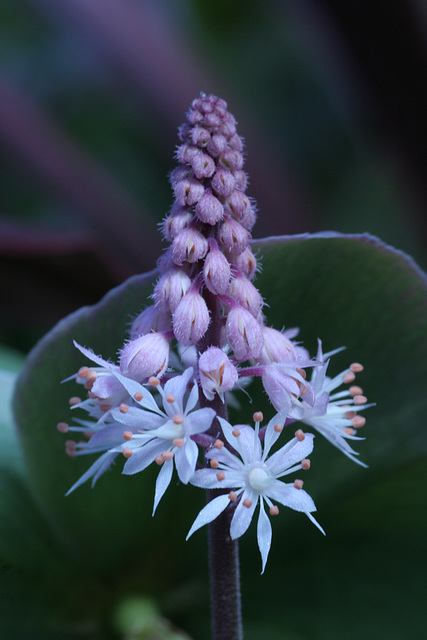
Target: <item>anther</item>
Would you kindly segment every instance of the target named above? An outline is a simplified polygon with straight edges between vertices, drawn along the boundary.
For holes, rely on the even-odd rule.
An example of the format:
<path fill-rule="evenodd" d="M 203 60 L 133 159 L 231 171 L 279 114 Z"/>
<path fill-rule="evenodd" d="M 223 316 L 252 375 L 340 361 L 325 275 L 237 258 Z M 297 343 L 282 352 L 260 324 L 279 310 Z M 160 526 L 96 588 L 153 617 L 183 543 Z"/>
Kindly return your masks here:
<path fill-rule="evenodd" d="M 57 425 L 57 430 L 62 433 L 67 433 L 69 428 L 69 426 L 67 423 L 63 422 L 59 422 Z"/>
<path fill-rule="evenodd" d="M 183 424 L 184 420 L 184 418 L 182 414 L 177 414 L 172 418 L 173 423 L 178 425 Z"/>
<path fill-rule="evenodd" d="M 236 501 L 237 497 L 237 493 L 233 491 L 232 491 L 228 494 L 229 499 L 233 502 Z"/>
<path fill-rule="evenodd" d="M 363 394 L 363 390 L 360 386 L 354 385 L 349 388 L 349 391 L 352 396 L 361 395 Z"/>
<path fill-rule="evenodd" d="M 345 418 L 351 420 L 357 416 L 355 415 L 357 415 L 355 411 L 346 411 L 344 415 Z"/>
<path fill-rule="evenodd" d="M 81 398 L 77 397 L 71 397 L 69 400 L 70 407 L 71 406 L 75 406 L 81 403 L 82 402 Z"/>
<path fill-rule="evenodd" d="M 173 445 L 179 448 L 182 448 L 184 445 L 184 439 L 182 438 L 175 438 L 173 441 Z"/>
<path fill-rule="evenodd" d="M 250 508 L 252 505 L 252 501 L 250 499 L 246 498 L 243 502 L 243 505 L 248 508 Z"/>
<path fill-rule="evenodd" d="M 105 412 L 109 411 L 111 409 L 111 405 L 109 404 L 100 404 L 100 409 Z"/>
<path fill-rule="evenodd" d="M 260 411 L 253 413 L 253 418 L 254 422 L 256 422 L 261 423 L 263 420 L 263 413 Z"/>
<path fill-rule="evenodd" d="M 277 433 L 281 433 L 283 429 L 283 426 L 279 424 L 275 424 L 274 427 L 274 431 Z"/>
<path fill-rule="evenodd" d="M 170 461 L 172 460 L 174 455 L 172 451 L 167 451 L 163 452 L 162 456 L 165 461 Z"/>
<path fill-rule="evenodd" d="M 310 468 L 311 464 L 310 460 L 308 459 L 303 459 L 301 462 L 302 469 L 307 470 Z"/>
<path fill-rule="evenodd" d="M 84 378 L 87 377 L 90 371 L 90 369 L 86 366 L 82 366 L 78 371 L 78 375 L 80 378 Z"/>
<path fill-rule="evenodd" d="M 170 403 L 174 403 L 175 402 L 175 398 L 173 394 L 167 394 L 165 397 L 166 402 Z"/>
<path fill-rule="evenodd" d="M 213 447 L 219 449 L 217 450 L 221 450 L 223 448 L 224 444 L 223 440 L 217 439 L 214 444 Z"/>
<path fill-rule="evenodd" d="M 160 380 L 156 377 L 154 376 L 150 376 L 148 381 L 150 385 L 155 387 L 159 386 L 160 382 Z"/>
<path fill-rule="evenodd" d="M 356 395 L 353 400 L 355 405 L 361 405 L 366 403 L 367 402 L 367 398 L 365 396 L 361 395 Z"/>
<path fill-rule="evenodd" d="M 306 379 L 306 375 L 307 375 L 305 370 L 303 369 L 297 369 L 297 373 L 298 373 L 305 379 Z"/>
<path fill-rule="evenodd" d="M 241 434 L 240 430 L 237 428 L 236 428 L 232 431 L 232 435 L 235 437 L 239 437 Z"/>
<path fill-rule="evenodd" d="M 364 368 L 362 364 L 358 363 L 352 363 L 350 366 L 351 371 L 356 372 L 354 373 L 362 372 Z"/>
<path fill-rule="evenodd" d="M 124 430 L 123 435 L 124 440 L 128 441 L 132 439 L 133 437 L 133 433 L 130 431 L 125 431 Z"/>
<path fill-rule="evenodd" d="M 157 463 L 159 466 L 163 464 L 164 460 L 163 456 L 161 455 L 160 455 L 155 458 L 156 465 Z"/>
<path fill-rule="evenodd" d="M 121 403 L 119 409 L 121 413 L 127 413 L 129 409 L 129 406 L 127 404 L 123 403 Z"/>
<path fill-rule="evenodd" d="M 343 382 L 347 384 L 353 382 L 355 379 L 355 374 L 351 371 L 346 373 L 343 376 Z"/>
<path fill-rule="evenodd" d="M 93 371 L 91 371 L 88 375 L 86 379 L 86 383 L 85 383 L 84 387 L 89 390 L 92 389 L 93 385 L 97 378 L 97 373 Z"/>
<path fill-rule="evenodd" d="M 274 505 L 269 508 L 270 515 L 274 516 L 278 515 L 279 511 L 279 509 L 277 505 Z"/>
<path fill-rule="evenodd" d="M 294 482 L 294 488 L 301 490 L 303 486 L 304 483 L 303 480 L 296 479 Z"/>
<path fill-rule="evenodd" d="M 219 461 L 216 459 L 214 458 L 210 460 L 210 465 L 212 469 L 217 469 L 219 466 Z"/>
<path fill-rule="evenodd" d="M 343 432 L 348 435 L 354 435 L 354 429 L 353 429 L 349 427 L 343 429 Z"/>
<path fill-rule="evenodd" d="M 133 456 L 133 451 L 129 448 L 127 447 L 122 450 L 122 452 L 123 456 L 128 459 Z"/>
<path fill-rule="evenodd" d="M 366 423 L 366 419 L 362 416 L 356 416 L 352 421 L 353 425 L 356 429 L 359 428 L 363 427 Z"/>
<path fill-rule="evenodd" d="M 296 437 L 298 441 L 302 442 L 305 438 L 305 436 L 304 432 L 300 429 L 298 429 L 295 433 L 295 437 Z"/>
<path fill-rule="evenodd" d="M 225 479 L 225 473 L 222 471 L 220 471 L 216 473 L 216 476 L 219 481 L 221 481 Z"/>
<path fill-rule="evenodd" d="M 134 397 L 135 400 L 139 402 L 140 401 L 143 399 L 143 394 L 140 392 L 136 392 L 133 397 Z"/>

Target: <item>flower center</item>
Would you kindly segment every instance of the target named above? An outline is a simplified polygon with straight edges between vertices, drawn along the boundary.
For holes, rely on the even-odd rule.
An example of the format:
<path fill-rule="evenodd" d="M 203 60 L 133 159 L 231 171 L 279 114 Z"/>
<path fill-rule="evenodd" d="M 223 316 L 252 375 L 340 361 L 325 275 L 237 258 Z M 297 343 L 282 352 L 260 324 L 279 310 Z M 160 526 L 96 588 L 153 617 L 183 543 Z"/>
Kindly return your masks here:
<path fill-rule="evenodd" d="M 266 489 L 270 484 L 273 479 L 271 475 L 267 473 L 264 469 L 257 467 L 250 471 L 249 476 L 249 482 L 252 488 L 257 491 L 262 491 Z"/>
<path fill-rule="evenodd" d="M 157 437 L 160 438 L 173 441 L 174 439 L 183 437 L 184 432 L 183 423 L 177 423 L 173 420 L 169 420 L 167 423 L 150 432 Z"/>

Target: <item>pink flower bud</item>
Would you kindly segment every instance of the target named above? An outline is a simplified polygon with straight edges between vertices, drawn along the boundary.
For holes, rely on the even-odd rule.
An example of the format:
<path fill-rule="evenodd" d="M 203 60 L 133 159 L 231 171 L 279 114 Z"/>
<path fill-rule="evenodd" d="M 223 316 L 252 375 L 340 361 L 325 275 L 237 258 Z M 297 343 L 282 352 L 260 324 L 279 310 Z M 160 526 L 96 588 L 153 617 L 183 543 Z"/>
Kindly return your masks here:
<path fill-rule="evenodd" d="M 177 166 L 170 174 L 170 182 L 173 190 L 179 182 L 186 179 L 191 179 L 192 175 L 191 169 L 187 166 Z"/>
<path fill-rule="evenodd" d="M 176 156 L 179 162 L 183 164 L 190 164 L 193 158 L 199 151 L 198 147 L 188 144 L 183 144 L 178 148 Z"/>
<path fill-rule="evenodd" d="M 247 186 L 248 180 L 247 176 L 245 172 L 241 170 L 234 172 L 234 176 L 236 181 L 236 188 L 242 191 L 245 191 Z"/>
<path fill-rule="evenodd" d="M 191 136 L 193 144 L 199 147 L 203 147 L 207 145 L 211 137 L 210 132 L 204 128 L 200 126 L 195 126 L 191 132 Z"/>
<path fill-rule="evenodd" d="M 203 120 L 203 114 L 199 112 L 201 111 L 195 110 L 193 110 L 188 113 L 187 118 L 188 122 L 192 125 L 195 125 L 199 123 Z"/>
<path fill-rule="evenodd" d="M 278 362 L 293 361 L 297 359 L 297 353 L 295 347 L 289 338 L 288 338 L 282 333 L 273 328 L 264 326 L 262 329 L 263 332 L 264 344 L 263 348 L 259 357 L 259 363 L 264 364 L 270 364 L 274 362 Z"/>
<path fill-rule="evenodd" d="M 233 172 L 242 169 L 243 163 L 243 158 L 242 154 L 234 149 L 228 149 L 221 154 L 218 162 L 221 166 Z"/>
<path fill-rule="evenodd" d="M 188 227 L 181 232 L 178 236 L 174 238 L 172 245 L 172 256 L 174 263 L 180 266 L 185 262 L 193 263 L 204 257 L 206 255 L 208 247 L 208 243 L 205 237 L 198 231 L 192 227 Z"/>
<path fill-rule="evenodd" d="M 250 240 L 250 234 L 241 224 L 232 218 L 229 218 L 224 220 L 219 231 L 219 239 L 222 245 L 226 250 L 228 252 L 233 252 L 233 254 L 238 255 L 246 249 Z"/>
<path fill-rule="evenodd" d="M 236 182 L 235 178 L 231 172 L 224 169 L 219 169 L 213 176 L 211 181 L 211 185 L 214 192 L 218 195 L 224 198 L 228 197 L 232 194 L 235 188 Z"/>
<path fill-rule="evenodd" d="M 208 143 L 206 148 L 209 153 L 214 157 L 216 157 L 225 152 L 228 147 L 227 138 L 221 134 L 214 134 Z"/>
<path fill-rule="evenodd" d="M 252 358 L 257 359 L 262 350 L 263 342 L 262 330 L 260 325 L 248 310 L 238 307 L 232 308 L 228 315 L 226 325 L 226 335 L 229 344 L 234 353 L 236 360 L 240 362 Z"/>
<path fill-rule="evenodd" d="M 182 298 L 173 316 L 173 329 L 176 339 L 183 345 L 196 344 L 205 334 L 209 324 L 209 312 L 205 300 L 197 291 L 191 290 Z"/>
<path fill-rule="evenodd" d="M 191 164 L 195 175 L 198 179 L 209 178 L 214 174 L 215 168 L 215 163 L 213 159 L 208 155 L 204 153 L 200 152 L 194 155 L 191 161 Z"/>
<path fill-rule="evenodd" d="M 218 295 L 224 294 L 227 290 L 230 279 L 230 265 L 227 259 L 219 249 L 215 240 L 209 239 L 209 246 L 210 249 L 205 259 L 204 263 L 203 272 L 205 285 L 213 294 Z"/>
<path fill-rule="evenodd" d="M 229 138 L 228 142 L 229 146 L 236 150 L 240 152 L 243 150 L 243 142 L 239 135 L 235 134 Z"/>
<path fill-rule="evenodd" d="M 165 239 L 170 242 L 184 229 L 188 227 L 194 216 L 192 212 L 188 209 L 183 207 L 174 207 L 170 215 L 164 220 L 162 229 Z"/>
<path fill-rule="evenodd" d="M 263 305 L 262 297 L 256 287 L 252 284 L 248 278 L 241 274 L 237 274 L 231 282 L 227 293 L 242 307 L 248 310 L 256 319 L 259 314 Z"/>
<path fill-rule="evenodd" d="M 156 307 L 163 312 L 171 311 L 173 313 L 183 297 L 189 289 L 191 285 L 191 281 L 187 274 L 182 269 L 172 268 L 162 275 L 154 287 L 153 297 Z"/>
<path fill-rule="evenodd" d="M 152 332 L 160 332 L 170 330 L 170 320 L 168 316 L 153 305 L 150 305 L 136 317 L 131 326 L 130 333 L 131 340 Z"/>
<path fill-rule="evenodd" d="M 262 382 L 265 390 L 270 400 L 277 411 L 290 409 L 293 399 L 299 397 L 304 386 L 304 378 L 298 372 L 295 367 L 286 366 L 282 364 L 274 363 L 266 366 L 262 375 Z"/>
<path fill-rule="evenodd" d="M 238 267 L 240 271 L 250 279 L 252 279 L 255 275 L 257 266 L 257 262 L 255 256 L 248 246 L 243 252 L 238 255 L 230 255 L 230 261 Z"/>
<path fill-rule="evenodd" d="M 233 388 L 238 379 L 238 375 L 236 367 L 232 364 L 225 353 L 219 347 L 210 347 L 199 357 L 199 378 L 205 397 L 212 401 L 216 392 L 224 403 L 224 393 Z"/>
<path fill-rule="evenodd" d="M 211 128 L 216 129 L 222 126 L 222 120 L 223 122 L 221 115 L 217 113 L 213 112 L 205 115 L 203 122 L 204 125 Z"/>
<path fill-rule="evenodd" d="M 223 119 L 221 124 L 217 130 L 228 138 L 229 138 L 235 135 L 236 131 L 236 122 L 234 117 L 228 112 Z"/>
<path fill-rule="evenodd" d="M 182 206 L 188 205 L 190 206 L 196 204 L 203 194 L 204 188 L 200 182 L 194 178 L 187 178 L 182 180 L 181 180 L 174 185 L 174 193 L 177 203 Z"/>
<path fill-rule="evenodd" d="M 235 190 L 227 199 L 225 204 L 226 210 L 236 219 L 241 221 L 247 213 L 251 208 L 251 204 L 246 194 L 239 190 Z"/>
<path fill-rule="evenodd" d="M 169 342 L 163 333 L 148 333 L 126 344 L 122 350 L 120 356 L 120 370 L 122 374 L 139 382 L 151 376 L 155 376 L 159 377 L 163 374 L 167 367 L 169 359 Z"/>
<path fill-rule="evenodd" d="M 207 189 L 197 204 L 195 209 L 197 216 L 201 222 L 204 222 L 213 225 L 222 220 L 224 213 L 224 209 L 221 203 L 212 193 L 210 189 Z"/>

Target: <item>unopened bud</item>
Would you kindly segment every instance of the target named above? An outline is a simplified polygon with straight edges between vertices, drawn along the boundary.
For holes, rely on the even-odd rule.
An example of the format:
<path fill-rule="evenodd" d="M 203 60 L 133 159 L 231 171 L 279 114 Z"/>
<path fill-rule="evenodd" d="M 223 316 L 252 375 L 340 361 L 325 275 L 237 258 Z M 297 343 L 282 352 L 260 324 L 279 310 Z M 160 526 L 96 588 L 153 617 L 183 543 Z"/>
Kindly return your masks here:
<path fill-rule="evenodd" d="M 174 185 L 174 193 L 177 203 L 182 206 L 188 205 L 190 206 L 196 204 L 203 194 L 204 188 L 202 184 L 195 178 L 187 178 L 182 180 L 181 180 Z"/>
<path fill-rule="evenodd" d="M 273 328 L 264 326 L 262 329 L 263 332 L 264 344 L 263 348 L 259 357 L 260 364 L 269 364 L 275 362 L 283 362 L 297 359 L 297 354 L 293 343 L 282 333 Z"/>
<path fill-rule="evenodd" d="M 195 176 L 199 179 L 210 178 L 214 174 L 215 170 L 215 163 L 213 159 L 208 155 L 204 153 L 200 152 L 193 156 L 191 163 Z"/>
<path fill-rule="evenodd" d="M 219 238 L 220 242 L 227 252 L 233 252 L 233 254 L 238 255 L 244 251 L 248 246 L 251 237 L 247 230 L 238 222 L 232 218 L 229 218 L 224 220 L 219 231 Z"/>
<path fill-rule="evenodd" d="M 182 269 L 174 268 L 169 270 L 160 277 L 154 288 L 153 297 L 157 308 L 164 312 L 170 311 L 173 313 L 183 297 L 189 289 L 191 285 L 191 281 L 187 274 Z"/>
<path fill-rule="evenodd" d="M 236 184 L 236 180 L 234 176 L 231 172 L 224 169 L 218 169 L 212 178 L 211 183 L 212 188 L 215 193 L 220 196 L 224 198 L 231 196 L 235 188 Z"/>
<path fill-rule="evenodd" d="M 213 294 L 218 295 L 224 294 L 226 292 L 229 285 L 230 277 L 230 265 L 227 259 L 219 249 L 215 240 L 209 239 L 209 246 L 210 249 L 205 259 L 203 269 L 204 281 L 206 286 Z"/>
<path fill-rule="evenodd" d="M 168 316 L 153 305 L 151 305 L 138 315 L 131 325 L 130 334 L 131 340 L 154 331 L 157 332 L 167 331 L 170 327 L 170 321 Z"/>
<path fill-rule="evenodd" d="M 160 376 L 163 374 L 167 367 L 169 359 L 169 342 L 163 333 L 149 333 L 127 343 L 122 350 L 120 356 L 120 371 L 124 375 L 139 382 L 153 375 Z"/>
<path fill-rule="evenodd" d="M 209 400 L 213 400 L 215 392 L 219 395 L 224 402 L 224 392 L 232 389 L 236 383 L 238 378 L 237 368 L 230 362 L 226 354 L 219 347 L 210 347 L 200 356 L 199 363 L 199 378 L 204 394 Z"/>
<path fill-rule="evenodd" d="M 250 358 L 257 359 L 262 349 L 263 341 L 261 326 L 255 319 L 249 311 L 240 307 L 235 307 L 229 312 L 226 324 L 226 334 L 228 342 L 234 353 L 236 360 L 240 362 Z"/>
<path fill-rule="evenodd" d="M 193 263 L 204 257 L 206 255 L 208 247 L 208 243 L 205 237 L 197 230 L 192 227 L 188 227 L 181 232 L 173 241 L 172 246 L 172 258 L 175 264 L 180 266 L 186 262 Z"/>
<path fill-rule="evenodd" d="M 173 316 L 173 329 L 175 337 L 182 345 L 195 344 L 204 336 L 209 324 L 209 312 L 205 300 L 198 292 L 190 290 L 182 299 L 177 308 Z"/>
<path fill-rule="evenodd" d="M 197 204 L 195 210 L 200 221 L 213 225 L 214 225 L 223 219 L 224 213 L 224 208 L 220 201 L 213 195 L 210 189 L 207 189 Z"/>

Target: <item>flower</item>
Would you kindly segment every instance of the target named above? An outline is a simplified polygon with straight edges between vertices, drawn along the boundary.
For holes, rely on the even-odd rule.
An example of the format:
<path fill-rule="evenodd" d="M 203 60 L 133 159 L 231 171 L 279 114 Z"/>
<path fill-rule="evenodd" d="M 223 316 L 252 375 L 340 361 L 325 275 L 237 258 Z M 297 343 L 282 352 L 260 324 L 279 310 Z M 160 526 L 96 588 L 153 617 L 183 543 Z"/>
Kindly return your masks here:
<path fill-rule="evenodd" d="M 307 385 L 311 391 L 311 393 L 294 402 L 289 415 L 293 418 L 315 429 L 340 450 L 349 458 L 361 466 L 368 467 L 364 463 L 357 459 L 358 452 L 354 451 L 346 440 L 361 440 L 365 439 L 355 435 L 357 429 L 363 427 L 366 421 L 364 417 L 358 415 L 358 412 L 372 406 L 366 404 L 367 400 L 361 387 L 354 385 L 342 391 L 333 392 L 344 383 L 350 383 L 354 381 L 356 373 L 363 370 L 363 366 L 358 363 L 354 363 L 348 368 L 333 378 L 328 377 L 326 373 L 330 362 L 329 358 L 342 349 L 323 354 L 320 340 L 316 360 L 322 365 L 314 367 L 310 381 Z"/>
<path fill-rule="evenodd" d="M 313 435 L 297 431 L 295 437 L 269 457 L 270 450 L 277 440 L 283 428 L 286 418 L 286 412 L 279 412 L 269 423 L 266 429 L 263 448 L 259 436 L 259 424 L 263 414 L 254 413 L 255 429 L 247 425 L 231 426 L 225 419 L 218 417 L 225 439 L 236 455 L 225 446 L 218 448 L 218 443 L 206 453 L 212 468 L 197 470 L 189 482 L 195 486 L 210 489 L 233 489 L 229 493 L 218 496 L 209 502 L 199 513 L 188 534 L 187 539 L 199 528 L 212 521 L 229 506 L 235 503 L 235 508 L 230 527 L 230 538 L 235 539 L 243 535 L 249 526 L 258 502 L 260 503 L 257 533 L 258 543 L 262 560 L 262 574 L 264 571 L 271 544 L 272 532 L 270 520 L 265 512 L 264 503 L 268 506 L 271 515 L 277 515 L 279 510 L 272 500 L 298 511 L 304 512 L 317 527 L 325 533 L 311 514 L 316 508 L 312 499 L 302 488 L 302 480 L 297 480 L 293 483 L 283 483 L 279 479 L 300 469 L 309 469 L 307 457 L 313 450 Z"/>
<path fill-rule="evenodd" d="M 171 479 L 175 459 L 175 464 L 180 481 L 187 484 L 196 469 L 198 449 L 191 436 L 206 431 L 210 427 L 216 412 L 210 408 L 194 409 L 198 399 L 198 384 L 193 385 L 184 408 L 184 398 L 188 384 L 193 375 L 193 368 L 188 368 L 182 375 L 171 378 L 162 388 L 157 378 L 150 378 L 150 382 L 158 392 L 162 401 L 163 409 L 159 407 L 154 397 L 146 387 L 115 372 L 115 374 L 132 399 L 138 406 L 130 406 L 124 403 L 111 411 L 112 422 L 101 426 L 86 422 L 84 427 L 75 427 L 68 430 L 85 431 L 89 434 L 95 431 L 87 443 L 76 444 L 72 448 L 68 442 L 69 451 L 74 455 L 104 451 L 102 455 L 69 490 L 67 495 L 88 479 L 93 478 L 92 487 L 104 471 L 108 468 L 115 457 L 121 453 L 127 460 L 123 469 L 124 474 L 131 475 L 142 471 L 155 461 L 162 466 L 156 482 L 156 486 L 153 514 Z"/>

